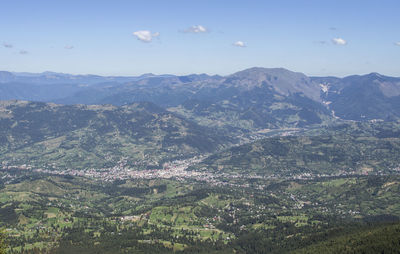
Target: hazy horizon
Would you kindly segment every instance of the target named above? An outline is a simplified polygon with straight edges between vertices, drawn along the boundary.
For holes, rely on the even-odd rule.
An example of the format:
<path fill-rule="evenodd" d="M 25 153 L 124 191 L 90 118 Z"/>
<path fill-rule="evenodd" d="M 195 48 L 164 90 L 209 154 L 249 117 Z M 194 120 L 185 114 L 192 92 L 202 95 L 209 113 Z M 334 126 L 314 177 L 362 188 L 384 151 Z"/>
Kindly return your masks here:
<path fill-rule="evenodd" d="M 225 74 L 213 73 L 198 72 L 190 73 L 157 73 L 153 72 L 141 73 L 133 75 L 128 74 L 114 75 L 105 75 L 94 73 L 72 73 L 60 71 L 45 70 L 40 72 L 19 71 L 5 70 L 0 70 L 0 72 L 3 71 L 9 72 L 15 74 L 22 75 L 26 74 L 27 75 L 36 75 L 41 74 L 52 73 L 68 75 L 81 75 L 83 76 L 88 75 L 92 75 L 106 77 L 137 77 L 145 75 L 163 76 L 164 75 L 182 76 L 193 75 L 201 75 L 206 74 L 204 75 L 212 76 L 216 75 L 224 77 L 234 74 L 241 71 L 253 68 L 279 69 L 280 68 L 288 70 L 294 72 L 298 73 L 302 73 L 310 77 L 335 77 L 342 78 L 355 75 L 361 76 L 376 73 L 380 75 L 392 77 L 400 77 L 400 76 L 395 76 L 384 73 L 374 71 L 363 73 L 354 73 L 346 75 L 332 75 L 328 74 L 324 75 L 313 75 L 299 71 L 282 67 L 270 67 L 256 66 L 252 66 L 247 68 L 242 69 L 229 73 Z"/>
<path fill-rule="evenodd" d="M 400 76 L 400 42 L 397 11 L 400 3 L 392 0 L 376 1 L 270 1 L 159 1 L 155 0 L 143 2 L 137 1 L 26 1 L 4 2 L 0 11 L 0 70 L 35 73 L 49 71 L 76 74 L 92 74 L 106 76 L 136 76 L 146 73 L 185 75 L 195 73 L 226 75 L 254 66 L 271 67 L 282 67 L 311 76 L 343 76 L 376 72 L 390 76 Z"/>

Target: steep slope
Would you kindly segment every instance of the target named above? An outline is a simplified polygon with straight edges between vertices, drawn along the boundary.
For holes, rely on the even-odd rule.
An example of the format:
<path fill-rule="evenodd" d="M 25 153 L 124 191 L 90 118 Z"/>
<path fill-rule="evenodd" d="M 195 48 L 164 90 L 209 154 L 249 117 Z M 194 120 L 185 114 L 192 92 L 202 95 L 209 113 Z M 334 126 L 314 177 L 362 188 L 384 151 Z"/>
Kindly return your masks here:
<path fill-rule="evenodd" d="M 216 126 L 222 126 L 232 129 L 240 129 L 249 130 L 270 128 L 291 127 L 301 127 L 314 124 L 319 124 L 330 119 L 330 113 L 319 101 L 320 88 L 317 83 L 313 82 L 303 74 L 281 69 L 252 68 L 231 75 L 222 80 L 219 85 L 210 87 L 203 87 L 188 100 L 178 107 L 171 109 L 184 115 L 200 123 Z"/>
<path fill-rule="evenodd" d="M 140 168 L 159 168 L 163 161 L 195 155 L 201 153 L 214 151 L 230 141 L 230 140 L 209 129 L 188 121 L 150 103 L 137 103 L 121 107 L 109 106 L 91 106 L 77 105 L 73 106 L 15 101 L 1 102 L 0 109 L 0 159 L 4 165 L 19 165 L 28 164 L 36 167 L 73 168 L 81 169 L 91 167 L 112 167 L 116 165 L 125 165 Z"/>
<path fill-rule="evenodd" d="M 313 81 L 320 83 L 324 90 L 321 95 L 322 98 L 328 106 L 334 113 L 338 117 L 349 120 L 361 120 L 381 119 L 385 120 L 390 119 L 400 119 L 400 78 L 396 78 L 384 76 L 377 73 L 372 73 L 367 75 L 359 76 L 358 75 L 346 77 L 342 79 L 336 78 L 312 78 Z"/>
<path fill-rule="evenodd" d="M 276 93 L 287 96 L 298 93 L 302 93 L 307 97 L 316 101 L 320 101 L 320 89 L 317 83 L 315 83 L 308 77 L 302 73 L 297 72 L 293 72 L 283 68 L 267 68 L 256 67 L 237 72 L 227 77 L 224 83 L 231 87 L 237 87 L 243 89 L 250 89 L 264 85 L 272 88 Z"/>
<path fill-rule="evenodd" d="M 339 236 L 330 238 L 330 239 L 311 245 L 303 249 L 296 250 L 290 253 L 324 253 L 328 254 L 341 253 L 363 253 L 367 254 L 382 253 L 398 253 L 400 246 L 400 223 L 394 223 L 396 224 L 381 225 L 373 227 L 365 227 L 354 232 Z"/>

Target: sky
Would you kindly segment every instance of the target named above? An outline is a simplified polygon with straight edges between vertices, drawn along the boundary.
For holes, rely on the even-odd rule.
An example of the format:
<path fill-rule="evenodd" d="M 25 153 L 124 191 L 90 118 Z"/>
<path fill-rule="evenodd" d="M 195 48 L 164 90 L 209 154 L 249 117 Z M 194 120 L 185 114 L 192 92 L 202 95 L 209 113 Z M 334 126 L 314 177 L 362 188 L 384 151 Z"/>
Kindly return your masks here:
<path fill-rule="evenodd" d="M 1 0 L 0 17 L 0 70 L 20 72 L 38 72 L 51 71 L 76 74 L 121 75 L 134 76 L 146 73 L 183 75 L 193 73 L 202 73 L 226 75 L 251 67 L 281 67 L 314 76 L 341 76 L 378 72 L 385 75 L 400 76 L 400 0 L 279 0 L 274 1 L 262 0 L 134 0 L 127 1 L 117 0 L 44 1 L 38 0 Z"/>

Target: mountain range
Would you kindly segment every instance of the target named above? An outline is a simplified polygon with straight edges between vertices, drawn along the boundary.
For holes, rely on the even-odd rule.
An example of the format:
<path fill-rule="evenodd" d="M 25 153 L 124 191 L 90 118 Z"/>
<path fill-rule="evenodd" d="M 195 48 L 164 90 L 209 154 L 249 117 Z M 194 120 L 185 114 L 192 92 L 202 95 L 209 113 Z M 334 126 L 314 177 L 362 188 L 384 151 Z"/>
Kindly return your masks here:
<path fill-rule="evenodd" d="M 91 75 L 73 75 L 47 72 L 39 74 L 0 72 L 0 158 L 4 165 L 22 165 L 28 162 L 38 167 L 72 168 L 111 167 L 121 164 L 143 169 L 160 168 L 164 162 L 220 151 L 234 144 L 245 143 L 274 134 L 274 130 L 307 130 L 350 121 L 392 121 L 396 123 L 400 118 L 400 78 L 389 77 L 374 73 L 362 76 L 336 77 L 311 77 L 281 68 L 252 68 L 226 76 L 211 76 L 204 74 L 183 76 L 146 74 L 136 77 L 106 77 Z M 384 141 L 370 133 L 372 140 L 366 141 L 331 132 L 308 140 L 284 138 L 253 143 L 217 155 L 204 162 L 211 168 L 222 164 L 226 170 L 236 159 L 236 151 L 243 155 L 237 164 L 272 171 L 292 165 L 292 169 L 322 171 L 326 170 L 310 164 L 302 152 L 308 152 L 312 158 L 318 157 L 327 170 L 340 158 L 344 161 L 363 161 L 364 167 L 377 169 L 382 165 L 374 163 L 380 155 L 370 149 L 382 141 L 381 148 L 398 146 L 397 141 Z M 293 159 L 300 165 L 293 165 L 272 153 L 278 151 L 284 146 L 288 153 L 283 157 Z M 336 149 L 330 150 L 333 143 L 335 147 L 343 147 L 342 154 L 335 155 Z M 346 150 L 354 152 L 349 158 L 346 154 Z M 387 159 L 395 162 L 389 166 L 395 166 L 396 160 L 391 157 Z M 360 154 L 354 151 L 365 146 L 366 150 L 360 150 Z M 342 168 L 355 166 L 344 163 Z M 269 146 L 277 143 L 278 148 Z M 359 156 L 368 156 L 367 160 Z M 322 155 L 319 149 L 325 150 Z"/>
<path fill-rule="evenodd" d="M 391 253 L 398 249 L 400 170 L 400 78 L 387 77 L 376 73 L 360 76 L 338 77 L 311 77 L 284 69 L 251 68 L 227 76 L 191 75 L 184 76 L 147 74 L 137 77 L 104 77 L 92 75 L 73 75 L 47 72 L 39 74 L 0 72 L 0 225 L 4 227 L 13 253 L 264 253 L 331 253 L 352 252 Z"/>
<path fill-rule="evenodd" d="M 110 104 L 118 106 L 141 101 L 148 101 L 166 109 L 171 109 L 193 119 L 197 118 L 209 123 L 214 122 L 223 115 L 225 124 L 231 122 L 230 127 L 248 128 L 269 128 L 287 126 L 302 126 L 321 122 L 329 118 L 339 118 L 349 120 L 396 119 L 400 118 L 400 78 L 384 76 L 377 73 L 365 75 L 355 75 L 342 78 L 332 77 L 309 77 L 301 73 L 291 71 L 281 68 L 251 68 L 226 76 L 211 76 L 204 74 L 194 74 L 185 76 L 145 74 L 137 77 L 105 77 L 94 75 L 76 75 L 48 72 L 37 74 L 24 73 L 0 72 L 0 100 L 22 100 L 48 102 L 63 104 Z"/>

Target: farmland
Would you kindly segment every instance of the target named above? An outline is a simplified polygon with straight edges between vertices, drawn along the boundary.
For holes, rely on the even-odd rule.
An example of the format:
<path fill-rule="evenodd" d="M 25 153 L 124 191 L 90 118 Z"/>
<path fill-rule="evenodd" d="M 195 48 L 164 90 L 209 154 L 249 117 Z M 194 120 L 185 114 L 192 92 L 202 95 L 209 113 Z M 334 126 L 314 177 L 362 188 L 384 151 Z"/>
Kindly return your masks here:
<path fill-rule="evenodd" d="M 317 228 L 322 241 L 332 234 L 348 230 L 342 227 L 358 228 L 397 221 L 400 214 L 400 176 L 370 176 L 318 178 L 305 180 L 299 179 L 268 180 L 243 178 L 237 186 L 222 186 L 196 180 L 162 179 L 123 180 L 111 182 L 102 182 L 95 179 L 79 177 L 50 175 L 31 175 L 25 171 L 21 172 L 14 171 L 12 183 L 3 186 L 0 193 L 1 210 L 0 216 L 7 233 L 10 245 L 10 253 L 31 252 L 63 252 L 72 246 L 84 250 L 83 238 L 95 247 L 109 248 L 112 253 L 129 237 L 130 241 L 121 251 L 137 250 L 147 251 L 150 247 L 162 252 L 171 251 L 194 251 L 199 245 L 211 250 L 220 252 L 232 250 L 248 252 L 250 247 L 243 243 L 244 239 L 253 235 L 261 237 L 273 252 L 296 250 L 302 247 L 305 242 L 312 240 Z M 247 182 L 252 182 L 248 187 L 242 188 Z M 326 232 L 325 237 L 321 236 L 322 232 Z"/>

